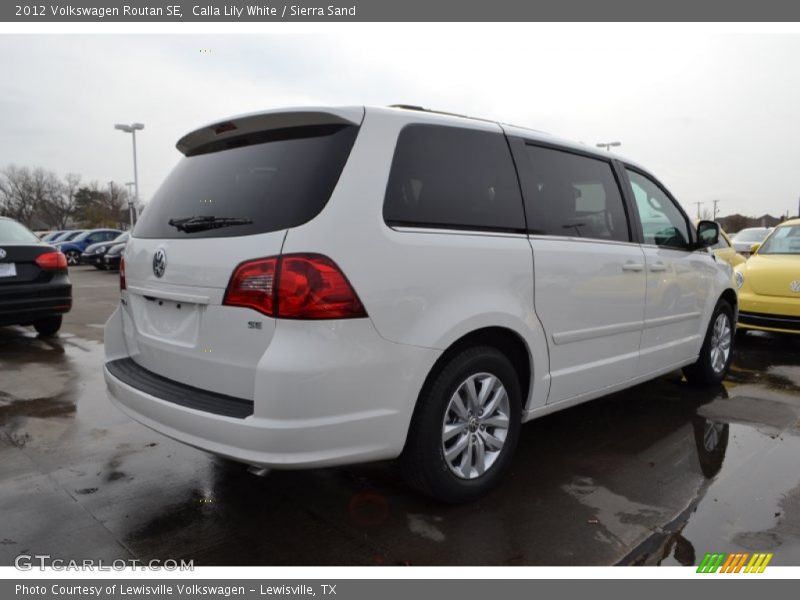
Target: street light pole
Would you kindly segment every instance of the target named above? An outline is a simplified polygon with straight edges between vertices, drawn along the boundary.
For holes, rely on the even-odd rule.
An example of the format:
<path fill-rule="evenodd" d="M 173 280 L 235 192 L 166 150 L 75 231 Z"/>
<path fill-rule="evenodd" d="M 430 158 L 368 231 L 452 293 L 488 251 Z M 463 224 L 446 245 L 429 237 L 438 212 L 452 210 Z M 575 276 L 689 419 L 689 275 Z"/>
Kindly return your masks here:
<path fill-rule="evenodd" d="M 133 216 L 133 212 L 136 208 L 133 202 L 134 195 L 131 188 L 135 186 L 135 182 L 126 182 L 125 185 L 127 189 L 128 202 L 129 214 L 129 219 L 131 219 L 131 227 L 132 229 L 133 222 L 132 218 Z"/>
<path fill-rule="evenodd" d="M 136 131 L 144 129 L 144 125 L 141 123 L 132 123 L 131 125 L 119 124 L 114 125 L 115 129 L 132 134 L 133 161 L 134 171 L 134 189 L 135 193 L 133 202 L 129 200 L 129 211 L 130 225 L 132 230 L 135 219 L 135 203 L 138 203 L 139 198 L 138 177 L 138 171 L 136 145 Z"/>

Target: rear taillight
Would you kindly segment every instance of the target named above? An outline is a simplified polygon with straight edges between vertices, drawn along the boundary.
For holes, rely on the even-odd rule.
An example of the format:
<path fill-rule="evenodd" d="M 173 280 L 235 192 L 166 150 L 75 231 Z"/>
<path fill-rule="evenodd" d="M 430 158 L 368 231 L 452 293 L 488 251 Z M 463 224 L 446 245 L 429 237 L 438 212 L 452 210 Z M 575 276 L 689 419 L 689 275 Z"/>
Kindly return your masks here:
<path fill-rule="evenodd" d="M 35 262 L 42 270 L 67 270 L 67 261 L 65 255 L 58 251 L 42 253 L 36 257 Z"/>
<path fill-rule="evenodd" d="M 248 307 L 270 316 L 275 316 L 275 275 L 277 267 L 278 259 L 274 257 L 248 261 L 239 265 L 234 272 L 228 285 L 223 304 L 233 306 Z"/>
<path fill-rule="evenodd" d="M 354 290 L 338 266 L 329 258 L 316 254 L 289 254 L 281 256 L 248 261 L 238 266 L 230 279 L 223 304 L 230 306 L 239 306 L 251 308 L 271 317 L 297 319 L 334 319 L 367 317 L 366 311 Z"/>
<path fill-rule="evenodd" d="M 119 269 L 119 282 L 120 290 L 126 290 L 125 264 L 124 258 L 120 258 Z"/>

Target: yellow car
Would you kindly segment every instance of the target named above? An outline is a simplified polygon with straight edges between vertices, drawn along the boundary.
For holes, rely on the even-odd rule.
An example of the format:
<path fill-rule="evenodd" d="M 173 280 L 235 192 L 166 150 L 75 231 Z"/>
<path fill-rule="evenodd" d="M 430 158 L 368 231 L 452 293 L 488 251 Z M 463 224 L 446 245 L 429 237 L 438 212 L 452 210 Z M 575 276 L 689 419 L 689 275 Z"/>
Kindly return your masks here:
<path fill-rule="evenodd" d="M 721 228 L 720 231 L 720 236 L 717 244 L 712 247 L 714 254 L 720 259 L 730 264 L 733 269 L 737 266 L 746 262 L 746 258 L 741 254 L 736 251 L 730 238 Z M 695 221 L 695 226 L 696 226 L 699 221 Z"/>
<path fill-rule="evenodd" d="M 753 255 L 743 264 L 738 265 L 735 269 L 736 284 L 739 289 L 739 307 L 738 330 L 758 330 L 800 334 L 800 218 L 784 222 L 776 227 L 761 245 L 755 244 L 752 249 Z"/>
<path fill-rule="evenodd" d="M 730 238 L 724 231 L 720 230 L 720 235 L 718 244 L 713 247 L 714 254 L 719 258 L 729 263 L 734 268 L 741 264 L 745 263 L 747 259 L 741 254 L 736 251 Z"/>

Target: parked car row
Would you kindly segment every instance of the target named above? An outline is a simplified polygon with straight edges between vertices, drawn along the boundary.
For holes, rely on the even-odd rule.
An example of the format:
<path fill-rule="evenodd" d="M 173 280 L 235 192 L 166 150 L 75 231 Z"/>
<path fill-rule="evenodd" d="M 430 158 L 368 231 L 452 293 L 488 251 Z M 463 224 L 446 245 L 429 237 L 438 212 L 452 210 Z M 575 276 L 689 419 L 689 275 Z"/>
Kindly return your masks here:
<path fill-rule="evenodd" d="M 69 266 L 76 266 L 81 264 L 81 258 L 89 246 L 101 243 L 109 242 L 120 236 L 123 232 L 116 229 L 92 229 L 83 231 L 83 232 L 71 239 L 63 241 L 57 241 L 53 243 L 66 257 Z"/>
<path fill-rule="evenodd" d="M 99 269 L 105 269 L 109 268 L 110 264 L 105 258 L 109 250 L 116 246 L 124 247 L 129 237 L 129 232 L 124 232 L 109 241 L 105 241 L 97 242 L 86 247 L 80 257 L 79 264 L 84 264 L 91 265 Z"/>

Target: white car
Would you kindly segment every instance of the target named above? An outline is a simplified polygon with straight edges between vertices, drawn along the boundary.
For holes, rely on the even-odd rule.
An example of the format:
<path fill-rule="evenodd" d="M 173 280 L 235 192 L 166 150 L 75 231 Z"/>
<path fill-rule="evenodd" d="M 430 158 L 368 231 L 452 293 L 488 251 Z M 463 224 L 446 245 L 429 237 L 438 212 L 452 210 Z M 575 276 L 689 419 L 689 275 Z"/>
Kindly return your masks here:
<path fill-rule="evenodd" d="M 767 236 L 772 232 L 773 228 L 759 227 L 747 228 L 740 231 L 732 238 L 733 246 L 736 251 L 746 257 L 750 256 L 753 245 L 762 243 Z"/>
<path fill-rule="evenodd" d="M 176 144 L 184 155 L 144 212 L 126 247 L 120 271 L 121 301 L 105 328 L 105 377 L 112 400 L 129 416 L 176 440 L 259 468 L 311 468 L 400 457 L 406 475 L 419 489 L 445 501 L 468 501 L 486 492 L 509 466 L 522 423 L 681 368 L 692 381 L 719 382 L 730 364 L 737 300 L 731 270 L 707 249 L 718 240 L 718 225 L 701 221 L 697 229 L 665 188 L 643 168 L 611 155 L 527 129 L 407 107 L 379 108 L 289 108 L 231 118 L 190 132 Z"/>

